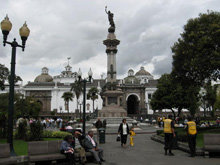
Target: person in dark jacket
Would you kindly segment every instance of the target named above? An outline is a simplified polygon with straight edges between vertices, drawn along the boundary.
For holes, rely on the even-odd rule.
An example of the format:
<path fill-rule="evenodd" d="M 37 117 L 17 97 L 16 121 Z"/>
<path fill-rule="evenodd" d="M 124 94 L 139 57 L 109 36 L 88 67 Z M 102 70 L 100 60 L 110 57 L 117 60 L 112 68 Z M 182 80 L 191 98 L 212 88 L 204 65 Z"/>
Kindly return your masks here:
<path fill-rule="evenodd" d="M 97 129 L 102 128 L 103 123 L 102 122 L 100 119 L 101 118 L 98 118 L 95 124 L 95 126 Z"/>
<path fill-rule="evenodd" d="M 96 161 L 96 164 L 102 164 L 102 162 L 106 161 L 103 158 L 103 149 L 99 148 L 98 147 L 97 142 L 95 140 L 93 135 L 94 135 L 93 131 L 89 131 L 88 134 L 85 139 L 85 146 L 86 150 L 87 150 L 92 153 Z"/>
<path fill-rule="evenodd" d="M 122 122 L 119 127 L 118 131 L 118 135 L 122 136 L 121 137 L 121 145 L 122 147 L 126 147 L 127 139 L 127 137 L 129 133 L 129 127 L 127 123 L 126 124 L 126 119 L 123 119 Z"/>
<path fill-rule="evenodd" d="M 98 118 L 95 124 L 95 126 L 97 130 L 97 139 L 99 139 L 99 129 L 103 127 L 103 124 L 101 120 L 99 119 L 101 118 Z"/>
<path fill-rule="evenodd" d="M 75 165 L 74 150 L 73 141 L 73 137 L 71 135 L 67 135 L 64 139 L 61 144 L 60 151 L 61 153 L 65 155 L 67 160 L 68 160 L 69 165 Z"/>

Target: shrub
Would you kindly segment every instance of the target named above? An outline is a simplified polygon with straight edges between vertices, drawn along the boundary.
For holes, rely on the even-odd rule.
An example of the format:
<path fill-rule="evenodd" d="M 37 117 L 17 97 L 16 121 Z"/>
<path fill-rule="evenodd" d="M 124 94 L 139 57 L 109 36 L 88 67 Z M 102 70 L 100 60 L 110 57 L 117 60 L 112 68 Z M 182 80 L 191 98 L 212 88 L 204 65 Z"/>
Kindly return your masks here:
<path fill-rule="evenodd" d="M 72 134 L 68 132 L 58 131 L 52 131 L 44 130 L 43 132 L 43 136 L 41 137 L 46 138 L 63 138 L 68 135 L 70 135 Z"/>
<path fill-rule="evenodd" d="M 52 136 L 52 132 L 54 131 L 48 130 L 44 130 L 43 133 L 42 137 L 45 138 L 51 138 Z"/>
<path fill-rule="evenodd" d="M 43 128 L 40 122 L 41 121 L 37 121 L 30 124 L 30 133 L 28 133 L 27 138 L 28 141 L 40 141 L 42 138 L 43 132 Z"/>
<path fill-rule="evenodd" d="M 27 133 L 27 124 L 26 120 L 23 120 L 19 122 L 17 130 L 17 134 L 16 134 L 15 138 L 20 139 L 26 139 Z"/>
<path fill-rule="evenodd" d="M 55 138 L 63 138 L 68 135 L 73 135 L 71 133 L 67 132 L 58 131 L 54 131 L 52 134 L 52 137 Z"/>

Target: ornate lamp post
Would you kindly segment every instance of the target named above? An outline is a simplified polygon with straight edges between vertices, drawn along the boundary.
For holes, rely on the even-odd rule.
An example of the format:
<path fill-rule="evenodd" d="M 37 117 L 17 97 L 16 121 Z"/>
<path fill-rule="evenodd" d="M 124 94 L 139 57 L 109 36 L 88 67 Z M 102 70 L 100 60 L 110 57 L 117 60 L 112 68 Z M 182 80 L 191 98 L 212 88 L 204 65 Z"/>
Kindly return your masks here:
<path fill-rule="evenodd" d="M 79 67 L 78 76 L 79 82 L 83 83 L 83 132 L 84 136 L 86 133 L 86 84 L 87 82 L 91 82 L 92 76 L 93 74 L 91 68 L 90 69 L 88 73 L 88 78 L 86 78 L 82 79 L 82 73 L 80 68 Z"/>
<path fill-rule="evenodd" d="M 30 31 L 28 27 L 27 26 L 26 21 L 24 24 L 19 30 L 20 36 L 22 41 L 22 45 L 20 45 L 17 43 L 15 37 L 14 40 L 12 42 L 8 42 L 7 39 L 9 33 L 12 27 L 12 23 L 9 20 L 8 16 L 6 15 L 5 19 L 1 22 L 1 28 L 3 36 L 3 45 L 6 46 L 6 44 L 7 44 L 11 45 L 12 49 L 11 64 L 11 69 L 9 82 L 10 86 L 9 93 L 9 97 L 8 116 L 8 137 L 7 141 L 10 145 L 10 151 L 12 156 L 15 155 L 14 149 L 13 146 L 13 122 L 14 104 L 14 85 L 15 73 L 16 55 L 16 48 L 18 47 L 22 48 L 22 51 L 24 51 L 26 41 L 30 33 Z"/>

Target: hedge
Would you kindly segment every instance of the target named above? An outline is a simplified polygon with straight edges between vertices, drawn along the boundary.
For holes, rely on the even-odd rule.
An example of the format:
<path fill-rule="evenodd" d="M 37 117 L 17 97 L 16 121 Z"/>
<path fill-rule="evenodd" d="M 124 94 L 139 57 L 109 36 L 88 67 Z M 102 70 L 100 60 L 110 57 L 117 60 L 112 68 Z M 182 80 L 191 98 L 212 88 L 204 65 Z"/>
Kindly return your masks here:
<path fill-rule="evenodd" d="M 58 131 L 44 130 L 43 133 L 42 137 L 45 138 L 63 138 L 68 135 L 72 135 L 72 134 L 68 132 Z"/>

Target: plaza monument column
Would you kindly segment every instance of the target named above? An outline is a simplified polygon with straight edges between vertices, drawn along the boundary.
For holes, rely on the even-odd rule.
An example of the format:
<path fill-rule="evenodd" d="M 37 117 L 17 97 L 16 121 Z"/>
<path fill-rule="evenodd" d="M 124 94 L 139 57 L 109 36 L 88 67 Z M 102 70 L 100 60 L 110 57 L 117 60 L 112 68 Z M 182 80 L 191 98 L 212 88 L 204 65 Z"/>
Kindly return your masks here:
<path fill-rule="evenodd" d="M 116 55 L 118 51 L 117 47 L 120 43 L 120 41 L 116 38 L 115 31 L 115 26 L 113 18 L 113 13 L 110 13 L 112 12 L 105 10 L 108 15 L 108 16 L 110 27 L 108 28 L 108 32 L 107 39 L 104 40 L 103 43 L 106 47 L 107 61 L 107 82 L 103 88 L 102 92 L 101 93 L 102 98 L 105 100 L 105 104 L 103 106 L 102 110 L 99 111 L 98 114 L 99 117 L 126 117 L 127 113 L 125 109 L 121 106 L 120 99 L 123 95 L 124 94 L 120 88 L 119 89 L 119 85 L 117 81 L 116 57 Z"/>

